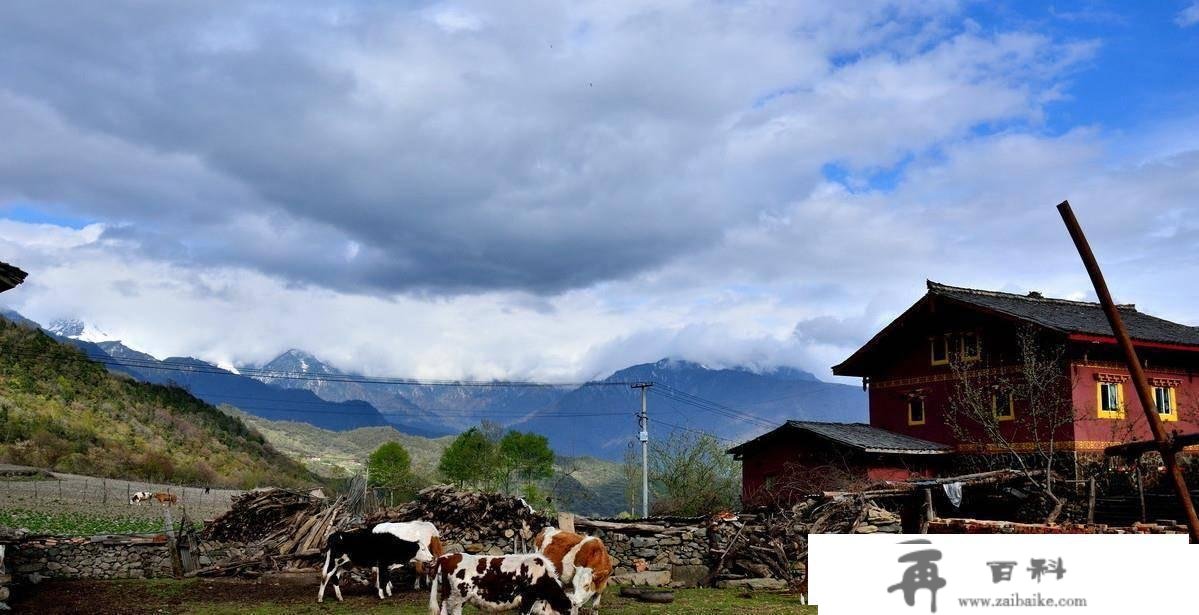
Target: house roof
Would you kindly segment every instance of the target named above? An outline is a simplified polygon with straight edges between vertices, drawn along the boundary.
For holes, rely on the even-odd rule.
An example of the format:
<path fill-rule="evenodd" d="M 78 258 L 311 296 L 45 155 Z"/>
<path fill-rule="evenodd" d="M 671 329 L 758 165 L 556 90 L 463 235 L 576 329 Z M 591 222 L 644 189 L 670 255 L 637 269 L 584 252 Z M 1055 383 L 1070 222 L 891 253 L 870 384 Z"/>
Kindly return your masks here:
<path fill-rule="evenodd" d="M 794 431 L 810 433 L 831 442 L 866 453 L 908 455 L 936 455 L 951 453 L 953 447 L 889 431 L 862 423 L 829 423 L 791 420 L 772 431 L 728 450 L 729 454 L 740 455 L 768 441 Z"/>
<path fill-rule="evenodd" d="M 27 273 L 16 267 L 0 261 L 0 292 L 6 291 L 22 283 L 27 276 Z"/>
<path fill-rule="evenodd" d="M 1114 335 L 1101 305 L 1096 303 L 1042 297 L 1039 293 L 1018 294 L 956 287 L 927 281 L 929 294 L 950 299 L 1065 333 L 1078 333 L 1109 337 Z M 1134 305 L 1119 305 L 1118 310 L 1131 337 L 1138 340 L 1174 344 L 1199 345 L 1199 329 L 1139 312 Z"/>
<path fill-rule="evenodd" d="M 1031 324 L 1064 334 L 1075 334 L 1110 338 L 1115 336 L 1099 303 L 1044 297 L 1039 293 L 1019 294 L 951 286 L 927 280 L 927 293 L 918 301 L 843 362 L 833 367 L 833 373 L 840 375 L 863 375 L 863 361 L 890 331 L 933 298 L 945 300 L 1010 319 Z M 1133 304 L 1117 305 L 1126 328 L 1133 339 L 1142 342 L 1199 347 L 1199 327 L 1192 327 L 1139 312 Z"/>

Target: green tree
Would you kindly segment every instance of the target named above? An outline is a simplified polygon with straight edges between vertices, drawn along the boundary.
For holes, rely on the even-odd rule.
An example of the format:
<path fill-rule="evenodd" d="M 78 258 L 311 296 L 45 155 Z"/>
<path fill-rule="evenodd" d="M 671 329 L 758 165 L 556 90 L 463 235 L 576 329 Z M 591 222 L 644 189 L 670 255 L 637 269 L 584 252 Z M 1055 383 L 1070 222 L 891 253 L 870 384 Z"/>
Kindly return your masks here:
<path fill-rule="evenodd" d="M 398 489 L 408 486 L 412 479 L 410 456 L 406 449 L 398 442 L 391 441 L 381 445 L 369 456 L 368 461 L 369 482 L 371 486 L 393 489 Z"/>
<path fill-rule="evenodd" d="M 510 430 L 500 441 L 498 448 L 499 457 L 496 466 L 499 472 L 498 481 L 505 492 L 510 492 L 513 481 L 531 482 L 546 479 L 553 475 L 554 454 L 546 437 L 532 432 L 526 433 Z"/>
<path fill-rule="evenodd" d="M 439 472 L 447 479 L 461 486 L 470 485 L 478 487 L 489 488 L 493 485 L 495 474 L 496 445 L 478 428 L 471 428 L 457 437 L 443 453 L 439 463 Z"/>

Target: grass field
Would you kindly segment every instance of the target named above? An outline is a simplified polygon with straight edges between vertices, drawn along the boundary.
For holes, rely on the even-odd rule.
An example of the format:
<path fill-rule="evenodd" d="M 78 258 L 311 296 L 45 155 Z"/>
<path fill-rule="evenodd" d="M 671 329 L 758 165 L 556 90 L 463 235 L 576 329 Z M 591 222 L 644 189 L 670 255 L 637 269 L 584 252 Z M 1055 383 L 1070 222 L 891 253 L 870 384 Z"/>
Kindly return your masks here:
<path fill-rule="evenodd" d="M 212 489 L 206 494 L 203 489 L 133 481 L 111 480 L 68 474 L 55 473 L 47 476 L 0 478 L 0 525 L 27 529 L 34 533 L 82 536 L 100 534 L 153 532 L 162 530 L 164 516 L 162 507 L 148 503 L 130 505 L 127 494 L 138 491 L 167 491 L 179 497 L 179 505 L 172 508 L 172 519 L 177 522 L 185 510 L 194 522 L 212 518 L 228 510 L 232 496 L 241 491 Z"/>
<path fill-rule="evenodd" d="M 37 594 L 18 597 L 12 605 L 16 611 L 48 614 L 85 612 L 91 615 L 167 613 L 201 615 L 234 614 L 274 615 L 293 614 L 350 614 L 427 615 L 427 592 L 403 591 L 384 601 L 377 600 L 365 585 L 346 585 L 345 602 L 337 603 L 330 591 L 324 604 L 315 603 L 316 585 L 310 582 L 282 581 L 269 579 L 255 581 L 223 579 L 208 580 L 84 581 L 47 583 L 37 589 Z M 647 604 L 619 596 L 613 587 L 603 601 L 601 612 L 605 615 L 772 615 L 786 614 L 817 615 L 816 607 L 803 606 L 795 596 L 770 593 L 746 593 L 739 590 L 693 589 L 677 590 L 675 603 L 667 605 Z M 469 606 L 465 612 L 478 613 Z"/>

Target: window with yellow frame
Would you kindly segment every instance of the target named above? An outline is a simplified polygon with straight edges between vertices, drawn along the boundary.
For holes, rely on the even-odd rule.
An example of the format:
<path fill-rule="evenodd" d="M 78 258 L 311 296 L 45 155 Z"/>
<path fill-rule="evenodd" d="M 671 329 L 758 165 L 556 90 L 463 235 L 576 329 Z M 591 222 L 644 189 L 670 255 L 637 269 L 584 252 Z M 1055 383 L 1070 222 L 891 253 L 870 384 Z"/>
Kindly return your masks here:
<path fill-rule="evenodd" d="M 1156 408 L 1162 421 L 1178 421 L 1178 416 L 1175 388 L 1166 386 L 1154 386 L 1153 391 Z"/>
<path fill-rule="evenodd" d="M 998 421 L 1009 421 L 1015 418 L 1014 398 L 1009 394 L 1001 392 L 997 392 L 992 397 L 992 406 L 994 418 Z"/>
<path fill-rule="evenodd" d="M 912 426 L 925 424 L 926 418 L 924 398 L 912 396 L 908 400 L 908 425 Z"/>
<path fill-rule="evenodd" d="M 949 363 L 950 353 L 949 336 L 945 335 L 935 336 L 930 338 L 930 353 L 931 365 L 945 365 Z"/>
<path fill-rule="evenodd" d="M 1120 419 L 1125 417 L 1123 387 L 1120 382 L 1097 382 L 1097 418 Z"/>

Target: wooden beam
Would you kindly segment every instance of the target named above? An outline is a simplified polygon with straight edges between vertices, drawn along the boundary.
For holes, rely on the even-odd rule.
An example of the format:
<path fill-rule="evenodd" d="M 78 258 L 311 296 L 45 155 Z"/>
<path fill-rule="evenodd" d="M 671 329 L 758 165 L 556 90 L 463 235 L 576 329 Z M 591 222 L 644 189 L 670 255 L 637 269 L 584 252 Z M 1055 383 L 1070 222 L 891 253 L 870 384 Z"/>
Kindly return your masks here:
<path fill-rule="evenodd" d="M 1160 453 L 1164 460 L 1184 512 L 1192 544 L 1199 544 L 1199 519 L 1179 463 L 1172 439 L 1158 413 L 1152 390 L 1136 352 L 1134 345 L 1105 281 L 1101 270 L 1085 236 L 1067 201 L 1063 201 L 1057 207 L 1084 264 L 1114 335 L 1124 355 L 1125 362 Z"/>

